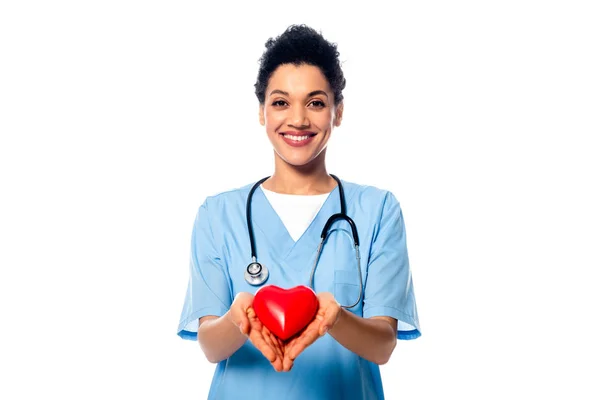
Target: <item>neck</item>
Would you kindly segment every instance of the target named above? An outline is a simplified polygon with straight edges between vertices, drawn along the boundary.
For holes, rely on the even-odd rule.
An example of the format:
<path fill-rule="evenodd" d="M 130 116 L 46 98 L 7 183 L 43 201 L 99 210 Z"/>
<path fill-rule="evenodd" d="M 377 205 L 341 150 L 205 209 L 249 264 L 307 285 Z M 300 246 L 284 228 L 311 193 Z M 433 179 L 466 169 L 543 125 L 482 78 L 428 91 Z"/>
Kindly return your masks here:
<path fill-rule="evenodd" d="M 279 193 L 301 195 L 312 195 L 329 193 L 337 186 L 337 182 L 328 174 L 325 164 L 325 151 L 322 151 L 317 158 L 308 164 L 303 166 L 296 166 L 289 164 L 283 160 L 277 155 L 275 155 L 275 170 L 273 175 L 266 181 L 263 184 L 266 189 Z"/>

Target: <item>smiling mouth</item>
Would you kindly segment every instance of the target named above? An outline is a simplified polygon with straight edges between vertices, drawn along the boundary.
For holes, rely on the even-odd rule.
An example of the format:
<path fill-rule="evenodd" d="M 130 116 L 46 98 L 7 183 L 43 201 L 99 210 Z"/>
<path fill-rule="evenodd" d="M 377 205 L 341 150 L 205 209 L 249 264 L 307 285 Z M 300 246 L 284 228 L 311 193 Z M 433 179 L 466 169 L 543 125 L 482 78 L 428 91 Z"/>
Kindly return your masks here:
<path fill-rule="evenodd" d="M 318 134 L 310 131 L 288 131 L 286 132 L 279 132 L 284 142 L 293 147 L 303 147 L 311 143 L 313 138 Z"/>
<path fill-rule="evenodd" d="M 316 133 L 313 133 L 300 136 L 298 135 L 294 135 L 282 133 L 281 135 L 285 138 L 293 141 L 300 142 L 308 139 L 312 137 L 316 136 Z"/>
<path fill-rule="evenodd" d="M 317 133 L 309 131 L 288 131 L 284 132 L 280 132 L 280 135 L 284 137 L 286 139 L 291 141 L 300 142 L 308 139 L 313 137 L 317 135 Z"/>

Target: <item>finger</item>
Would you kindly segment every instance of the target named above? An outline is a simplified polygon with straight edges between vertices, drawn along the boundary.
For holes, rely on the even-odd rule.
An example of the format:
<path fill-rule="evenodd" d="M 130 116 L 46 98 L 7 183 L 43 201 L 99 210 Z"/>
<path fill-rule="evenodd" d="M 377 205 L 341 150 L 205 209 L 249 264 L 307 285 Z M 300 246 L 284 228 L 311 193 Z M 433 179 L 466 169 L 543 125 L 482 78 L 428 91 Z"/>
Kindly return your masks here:
<path fill-rule="evenodd" d="M 248 320 L 250 327 L 251 330 L 262 331 L 263 327 L 263 325 L 259 319 L 255 315 L 253 310 L 248 312 Z"/>
<path fill-rule="evenodd" d="M 253 330 L 250 334 L 249 338 L 251 342 L 270 362 L 274 362 L 277 357 L 273 349 L 270 345 L 266 343 L 264 339 L 260 333 Z"/>
<path fill-rule="evenodd" d="M 262 333 L 263 333 L 266 342 L 271 346 L 272 350 L 275 355 L 275 360 L 271 362 L 271 363 L 276 372 L 283 372 L 283 359 L 284 355 L 281 348 L 279 346 L 278 342 L 278 338 L 272 334 L 269 330 L 265 328 Z"/>
<path fill-rule="evenodd" d="M 281 358 L 276 358 L 271 364 L 275 370 L 276 372 L 280 372 L 284 371 L 283 364 Z"/>
<path fill-rule="evenodd" d="M 261 334 L 265 343 L 272 349 L 275 354 L 276 354 L 276 347 L 272 340 L 268 330 L 264 329 L 261 332 Z"/>
<path fill-rule="evenodd" d="M 272 347 L 266 344 L 262 343 L 257 346 L 258 349 L 268 361 L 272 363 L 276 361 L 278 358 L 275 352 L 272 348 Z"/>
<path fill-rule="evenodd" d="M 299 336 L 295 336 L 291 338 L 284 342 L 283 343 L 284 347 L 287 348 L 291 348 L 296 343 Z"/>
<path fill-rule="evenodd" d="M 282 360 L 283 358 L 283 352 L 281 348 L 278 343 L 278 338 L 270 332 L 267 328 L 263 326 L 261 333 L 263 339 L 266 345 L 270 347 L 272 352 L 276 358 Z"/>
<path fill-rule="evenodd" d="M 286 372 L 290 371 L 293 365 L 293 361 L 290 357 L 290 351 L 296 343 L 296 339 L 292 338 L 282 344 L 284 349 L 283 364 L 283 370 Z"/>
<path fill-rule="evenodd" d="M 284 355 L 283 351 L 283 348 L 281 344 L 281 340 L 274 335 L 273 333 L 269 332 L 269 337 L 278 355 L 282 360 Z"/>
<path fill-rule="evenodd" d="M 282 359 L 284 355 L 285 357 L 286 345 L 284 340 L 277 338 L 278 340 L 278 345 L 282 353 Z"/>
<path fill-rule="evenodd" d="M 286 357 L 288 357 L 290 361 L 294 361 L 302 352 L 302 351 L 307 347 L 299 343 L 296 343 L 295 345 L 290 348 L 289 352 L 286 353 Z"/>
<path fill-rule="evenodd" d="M 271 333 L 267 328 L 263 326 L 260 332 L 261 332 L 261 334 L 267 343 L 268 343 L 272 346 L 275 347 L 274 340 L 273 342 L 273 337 Z"/>
<path fill-rule="evenodd" d="M 283 364 L 282 368 L 284 372 L 288 372 L 292 369 L 293 365 L 293 361 L 290 357 L 286 355 L 283 359 Z"/>
<path fill-rule="evenodd" d="M 306 332 L 300 337 L 299 337 L 297 342 L 290 350 L 289 356 L 291 360 L 295 360 L 301 352 L 313 343 L 314 343 L 319 336 L 318 330 L 311 330 Z"/>
<path fill-rule="evenodd" d="M 251 321 L 251 328 L 250 335 L 251 341 L 255 346 L 270 362 L 274 362 L 278 358 L 282 357 L 278 354 L 277 347 L 273 342 L 270 336 L 269 330 L 265 327 L 258 321 Z"/>

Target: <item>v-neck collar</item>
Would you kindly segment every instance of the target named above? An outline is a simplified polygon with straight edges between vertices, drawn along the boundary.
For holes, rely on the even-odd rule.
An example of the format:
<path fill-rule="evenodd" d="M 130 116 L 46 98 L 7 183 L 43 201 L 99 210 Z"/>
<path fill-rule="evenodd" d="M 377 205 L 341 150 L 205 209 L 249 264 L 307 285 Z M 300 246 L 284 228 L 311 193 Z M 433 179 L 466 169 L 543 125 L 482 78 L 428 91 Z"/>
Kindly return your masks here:
<path fill-rule="evenodd" d="M 267 239 L 268 243 L 283 262 L 287 261 L 290 257 L 296 258 L 295 255 L 300 253 L 304 255 L 315 253 L 319 243 L 321 232 L 325 224 L 331 215 L 340 212 L 339 188 L 337 185 L 330 193 L 315 217 L 300 238 L 296 241 L 294 241 L 285 227 L 280 217 L 273 208 L 263 192 L 260 188 L 255 191 L 252 200 L 252 220 L 253 226 L 261 231 Z M 260 259 L 260 246 L 257 245 L 257 255 Z M 348 201 L 348 194 L 345 185 L 346 201 Z M 308 264 L 314 260 L 307 259 Z"/>
<path fill-rule="evenodd" d="M 331 193 L 331 191 L 325 193 L 313 195 L 303 195 L 283 194 L 271 191 L 265 188 L 261 184 L 260 188 L 276 213 L 290 235 L 296 242 L 302 236 L 316 216 Z"/>

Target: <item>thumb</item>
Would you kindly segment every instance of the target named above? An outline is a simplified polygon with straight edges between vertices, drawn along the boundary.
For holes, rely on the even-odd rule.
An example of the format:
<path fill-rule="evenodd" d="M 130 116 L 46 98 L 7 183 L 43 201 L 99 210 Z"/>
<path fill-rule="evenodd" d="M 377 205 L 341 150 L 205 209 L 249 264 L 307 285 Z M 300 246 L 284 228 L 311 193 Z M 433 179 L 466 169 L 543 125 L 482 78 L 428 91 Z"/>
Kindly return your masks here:
<path fill-rule="evenodd" d="M 240 316 L 239 325 L 240 330 L 243 334 L 248 335 L 251 327 L 250 324 L 250 319 L 252 316 L 253 310 L 250 303 L 250 305 L 243 305 L 241 311 L 242 311 Z"/>
<path fill-rule="evenodd" d="M 250 325 L 247 316 L 244 314 L 239 324 L 239 328 L 242 334 L 247 335 L 249 334 L 249 329 Z"/>
<path fill-rule="evenodd" d="M 320 328 L 319 332 L 321 336 L 325 335 L 332 327 L 336 323 L 339 318 L 339 314 L 342 311 L 337 307 L 330 307 L 326 312 L 322 322 Z"/>
<path fill-rule="evenodd" d="M 319 334 L 320 336 L 324 336 L 329 330 L 329 326 L 326 324 L 322 324 L 319 330 Z"/>

